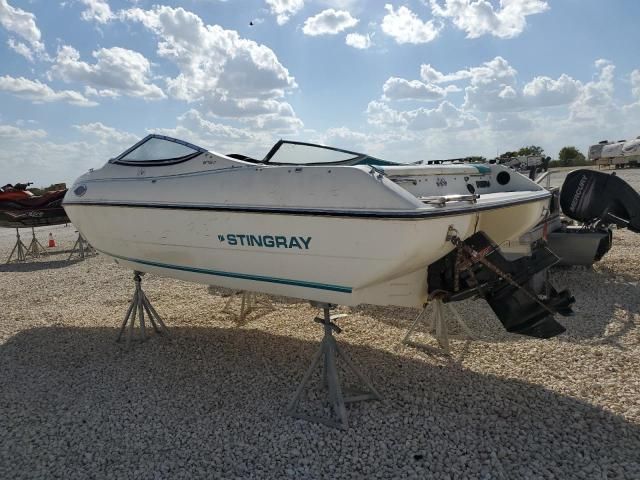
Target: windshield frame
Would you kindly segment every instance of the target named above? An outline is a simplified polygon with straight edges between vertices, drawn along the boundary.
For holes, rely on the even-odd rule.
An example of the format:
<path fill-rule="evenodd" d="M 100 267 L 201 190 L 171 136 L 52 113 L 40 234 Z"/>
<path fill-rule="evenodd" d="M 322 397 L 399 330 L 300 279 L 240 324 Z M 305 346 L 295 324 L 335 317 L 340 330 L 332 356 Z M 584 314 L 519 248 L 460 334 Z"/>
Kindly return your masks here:
<path fill-rule="evenodd" d="M 262 161 L 264 164 L 273 165 L 287 165 L 308 166 L 331 165 L 350 165 L 357 164 L 361 161 L 367 158 L 373 158 L 366 154 L 355 152 L 348 150 L 317 144 L 307 142 L 287 140 L 281 139 L 271 148 Z M 353 157 L 348 159 L 330 162 L 300 163 L 284 163 L 270 161 L 281 147 L 287 144 L 298 145 L 334 151 L 353 155 Z"/>
<path fill-rule="evenodd" d="M 132 166 L 155 166 L 172 165 L 186 161 L 196 157 L 203 153 L 207 153 L 207 150 L 185 141 L 180 140 L 176 138 L 155 134 L 148 135 L 138 142 L 113 159 L 109 160 L 109 163 Z M 123 160 L 126 156 L 151 139 L 158 139 L 171 142 L 185 146 L 196 151 L 183 156 L 165 159 L 153 160 Z"/>

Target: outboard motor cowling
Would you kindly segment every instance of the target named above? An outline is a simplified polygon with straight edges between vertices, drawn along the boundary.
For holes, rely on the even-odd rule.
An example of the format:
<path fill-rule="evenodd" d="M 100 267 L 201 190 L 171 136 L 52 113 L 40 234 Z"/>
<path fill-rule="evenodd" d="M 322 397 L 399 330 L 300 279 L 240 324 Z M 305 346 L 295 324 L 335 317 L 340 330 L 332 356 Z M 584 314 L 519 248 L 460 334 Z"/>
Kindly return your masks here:
<path fill-rule="evenodd" d="M 640 194 L 633 189 L 629 184 L 614 174 L 609 174 L 592 170 L 580 169 L 568 174 L 563 184 L 560 199 L 560 203 L 563 213 L 573 219 L 583 223 L 590 224 L 599 221 L 605 224 L 614 224 L 640 234 Z"/>

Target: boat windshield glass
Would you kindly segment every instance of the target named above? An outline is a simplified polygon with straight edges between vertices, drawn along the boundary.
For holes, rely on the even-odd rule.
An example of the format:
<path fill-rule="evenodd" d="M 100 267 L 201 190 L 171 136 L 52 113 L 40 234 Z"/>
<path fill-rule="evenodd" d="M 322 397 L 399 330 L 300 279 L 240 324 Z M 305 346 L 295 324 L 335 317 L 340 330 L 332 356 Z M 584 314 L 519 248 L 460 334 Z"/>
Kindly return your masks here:
<path fill-rule="evenodd" d="M 194 145 L 173 138 L 154 135 L 150 135 L 126 151 L 114 160 L 113 163 L 130 164 L 137 164 L 141 163 L 150 164 L 168 164 L 175 163 L 189 159 L 205 151 Z"/>
<path fill-rule="evenodd" d="M 318 145 L 294 142 L 284 142 L 282 141 L 277 143 L 267 155 L 264 161 L 269 163 L 278 164 L 312 164 L 335 163 L 349 162 L 361 158 L 366 157 L 366 155 L 354 152 Z"/>

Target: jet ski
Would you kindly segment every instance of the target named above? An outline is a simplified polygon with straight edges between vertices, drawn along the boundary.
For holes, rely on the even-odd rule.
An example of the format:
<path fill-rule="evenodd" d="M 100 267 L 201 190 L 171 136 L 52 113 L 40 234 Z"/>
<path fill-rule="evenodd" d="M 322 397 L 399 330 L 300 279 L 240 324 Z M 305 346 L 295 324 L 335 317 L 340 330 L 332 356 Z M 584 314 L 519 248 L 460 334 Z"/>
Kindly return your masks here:
<path fill-rule="evenodd" d="M 35 195 L 27 189 L 33 183 L 18 183 L 14 185 L 8 184 L 0 188 L 0 227 L 9 228 L 20 228 L 71 223 L 62 206 L 62 201 L 68 189 L 63 189 L 47 192 L 42 195 Z"/>

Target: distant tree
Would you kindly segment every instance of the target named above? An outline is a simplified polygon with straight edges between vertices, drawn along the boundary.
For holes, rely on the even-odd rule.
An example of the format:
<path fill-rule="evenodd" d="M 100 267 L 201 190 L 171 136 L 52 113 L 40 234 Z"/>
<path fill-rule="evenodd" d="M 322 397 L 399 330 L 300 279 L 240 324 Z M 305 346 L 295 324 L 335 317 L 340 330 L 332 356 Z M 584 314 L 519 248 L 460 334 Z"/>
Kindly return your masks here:
<path fill-rule="evenodd" d="M 501 154 L 500 154 L 498 158 L 503 159 L 512 158 L 517 156 L 518 154 L 518 152 L 514 151 L 508 151 Z"/>
<path fill-rule="evenodd" d="M 517 156 L 543 156 L 544 152 L 543 148 L 539 146 L 531 145 L 532 146 L 528 146 L 520 148 L 517 153 Z"/>
<path fill-rule="evenodd" d="M 585 165 L 585 156 L 574 146 L 564 146 L 560 151 L 558 156 L 561 166 L 578 166 Z"/>
<path fill-rule="evenodd" d="M 539 146 L 532 145 L 523 147 L 516 151 L 508 151 L 501 154 L 498 158 L 501 159 L 506 159 L 521 156 L 543 156 L 544 152 L 543 148 Z"/>

